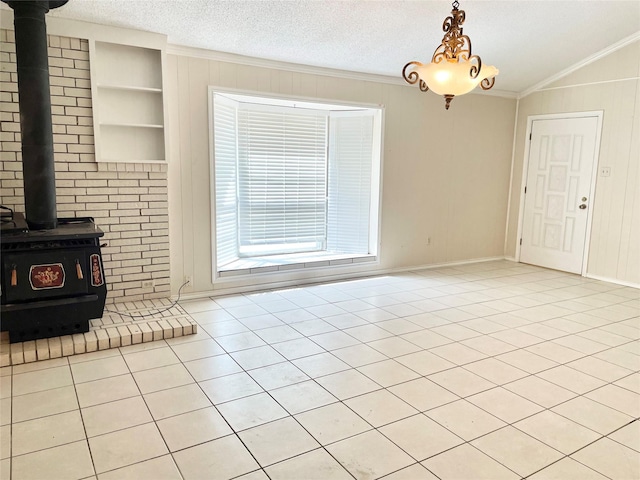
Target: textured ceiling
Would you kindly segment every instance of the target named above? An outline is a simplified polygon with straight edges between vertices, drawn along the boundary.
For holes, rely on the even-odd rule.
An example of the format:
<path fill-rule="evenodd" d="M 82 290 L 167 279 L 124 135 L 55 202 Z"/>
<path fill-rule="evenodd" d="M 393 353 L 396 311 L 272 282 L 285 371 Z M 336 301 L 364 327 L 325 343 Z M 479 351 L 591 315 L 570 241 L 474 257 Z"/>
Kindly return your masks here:
<path fill-rule="evenodd" d="M 68 4 L 54 11 L 50 15 L 167 34 L 169 43 L 294 63 L 399 77 L 404 64 L 412 60 L 427 62 L 442 39 L 442 22 L 452 9 L 449 1 L 351 0 L 70 0 Z M 480 55 L 484 63 L 495 65 L 500 69 L 495 90 L 521 92 L 621 40 L 640 31 L 640 1 L 532 1 L 520 0 L 500 1 L 460 0 L 460 8 L 467 12 L 463 32 L 471 37 L 474 53 Z"/>

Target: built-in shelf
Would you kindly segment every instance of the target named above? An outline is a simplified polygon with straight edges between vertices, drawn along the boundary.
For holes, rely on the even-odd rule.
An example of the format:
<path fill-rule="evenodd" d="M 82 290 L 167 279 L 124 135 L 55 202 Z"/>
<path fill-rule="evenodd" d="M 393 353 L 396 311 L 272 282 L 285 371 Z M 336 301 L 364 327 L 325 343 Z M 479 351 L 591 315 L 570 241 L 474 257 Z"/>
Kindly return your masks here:
<path fill-rule="evenodd" d="M 90 47 L 93 89 L 94 118 L 97 161 L 122 162 L 162 162 L 166 160 L 166 147 L 164 111 L 164 94 L 162 86 L 162 51 L 157 49 L 95 41 Z"/>
<path fill-rule="evenodd" d="M 163 129 L 165 125 L 157 124 L 152 124 L 120 123 L 113 123 L 104 122 L 100 123 L 101 126 L 116 127 L 120 127 L 143 128 L 156 128 Z"/>
<path fill-rule="evenodd" d="M 163 90 L 160 88 L 144 87 L 134 86 L 116 85 L 98 84 L 97 87 L 101 89 L 124 90 L 139 91 L 152 92 L 161 93 Z"/>
<path fill-rule="evenodd" d="M 102 162 L 120 163 L 124 162 L 131 163 L 166 163 L 166 159 L 145 159 L 133 158 L 124 160 L 120 158 L 117 159 L 113 158 L 102 158 Z"/>

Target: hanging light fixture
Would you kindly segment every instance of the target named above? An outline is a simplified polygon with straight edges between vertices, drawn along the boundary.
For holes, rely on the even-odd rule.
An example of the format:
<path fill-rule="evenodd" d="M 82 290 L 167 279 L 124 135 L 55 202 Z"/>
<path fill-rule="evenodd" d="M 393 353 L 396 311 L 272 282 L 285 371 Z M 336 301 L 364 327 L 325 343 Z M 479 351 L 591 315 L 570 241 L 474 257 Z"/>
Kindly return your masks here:
<path fill-rule="evenodd" d="M 445 18 L 443 25 L 444 36 L 441 45 L 435 50 L 431 62 L 426 65 L 416 61 L 409 62 L 403 69 L 403 77 L 410 84 L 419 84 L 420 90 L 424 92 L 431 90 L 437 94 L 445 96 L 445 109 L 449 109 L 450 103 L 454 96 L 468 93 L 479 85 L 485 90 L 491 89 L 495 82 L 495 77 L 499 72 L 496 67 L 483 65 L 479 55 L 472 55 L 471 48 L 471 42 L 468 36 L 463 34 L 462 25 L 465 20 L 465 11 L 458 10 L 459 2 L 455 0 L 452 4 L 451 16 Z"/>

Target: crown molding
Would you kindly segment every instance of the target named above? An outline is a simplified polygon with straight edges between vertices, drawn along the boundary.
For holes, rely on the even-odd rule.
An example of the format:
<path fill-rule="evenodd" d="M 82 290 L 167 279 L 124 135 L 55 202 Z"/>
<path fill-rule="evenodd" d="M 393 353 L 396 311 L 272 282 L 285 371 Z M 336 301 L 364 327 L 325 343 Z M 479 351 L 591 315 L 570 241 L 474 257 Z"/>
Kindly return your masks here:
<path fill-rule="evenodd" d="M 167 44 L 167 54 L 171 54 L 237 64 L 248 66 L 267 68 L 307 74 L 320 75 L 332 77 L 399 85 L 403 85 L 404 81 L 399 77 L 349 71 L 287 62 L 267 59 L 192 47 L 172 44 Z"/>
<path fill-rule="evenodd" d="M 495 89 L 493 88 L 489 90 L 484 90 L 480 89 L 476 89 L 469 93 L 470 94 L 484 95 L 489 96 L 493 96 L 505 98 L 516 99 L 519 97 L 517 92 Z"/>
<path fill-rule="evenodd" d="M 321 67 L 260 58 L 230 53 L 172 44 L 168 44 L 166 52 L 170 54 L 249 66 L 273 69 L 299 73 L 332 77 L 410 87 L 399 75 L 397 77 Z M 517 93 L 492 89 L 487 91 L 480 90 L 472 93 L 517 99 Z"/>
<path fill-rule="evenodd" d="M 588 57 L 544 80 L 521 92 L 516 96 L 519 100 L 533 93 L 542 89 L 546 86 L 578 70 L 583 67 L 588 65 L 628 45 L 640 40 L 640 30 Z"/>

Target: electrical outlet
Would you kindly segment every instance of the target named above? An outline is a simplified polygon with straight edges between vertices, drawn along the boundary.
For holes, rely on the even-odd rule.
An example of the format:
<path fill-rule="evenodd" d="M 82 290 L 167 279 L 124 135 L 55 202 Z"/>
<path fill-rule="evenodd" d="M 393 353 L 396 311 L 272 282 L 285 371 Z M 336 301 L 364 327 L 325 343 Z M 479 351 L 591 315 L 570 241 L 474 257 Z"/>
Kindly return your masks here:
<path fill-rule="evenodd" d="M 192 276 L 188 275 L 184 277 L 184 284 L 187 286 L 192 286 Z"/>
<path fill-rule="evenodd" d="M 605 177 L 606 177 L 610 176 L 611 172 L 611 167 L 600 167 L 600 176 Z"/>
<path fill-rule="evenodd" d="M 151 288 L 155 287 L 155 281 L 153 280 L 143 280 L 142 283 L 142 288 Z"/>

